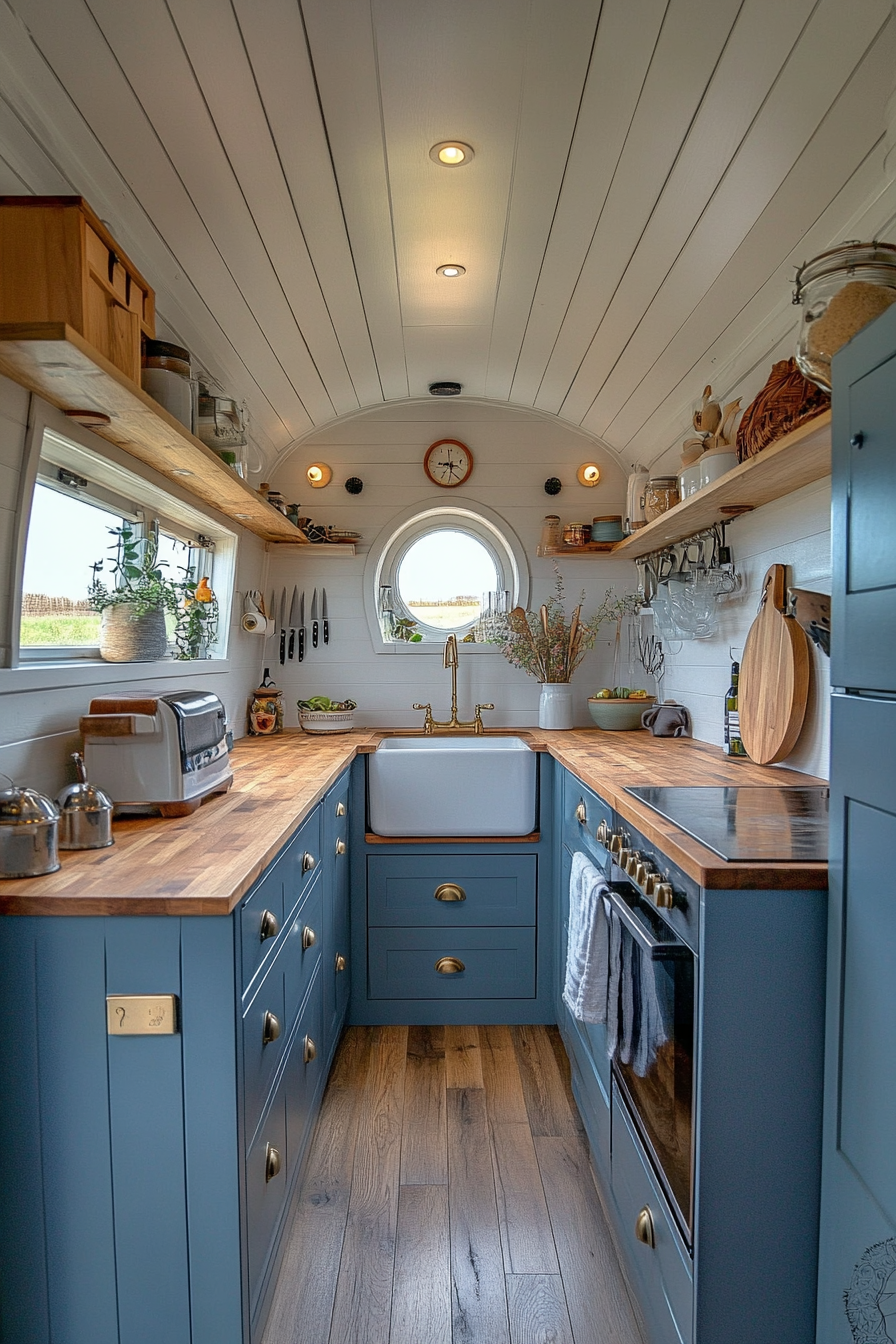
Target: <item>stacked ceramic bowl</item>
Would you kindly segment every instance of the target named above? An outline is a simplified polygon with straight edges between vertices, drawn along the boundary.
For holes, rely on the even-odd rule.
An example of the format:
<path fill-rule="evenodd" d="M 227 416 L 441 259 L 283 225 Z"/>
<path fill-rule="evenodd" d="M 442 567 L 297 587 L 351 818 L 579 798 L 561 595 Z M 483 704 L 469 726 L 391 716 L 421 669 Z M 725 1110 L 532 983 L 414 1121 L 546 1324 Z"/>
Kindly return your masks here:
<path fill-rule="evenodd" d="M 621 515 L 594 517 L 591 528 L 591 542 L 614 542 L 622 540 L 624 535 L 622 527 L 622 520 Z"/>

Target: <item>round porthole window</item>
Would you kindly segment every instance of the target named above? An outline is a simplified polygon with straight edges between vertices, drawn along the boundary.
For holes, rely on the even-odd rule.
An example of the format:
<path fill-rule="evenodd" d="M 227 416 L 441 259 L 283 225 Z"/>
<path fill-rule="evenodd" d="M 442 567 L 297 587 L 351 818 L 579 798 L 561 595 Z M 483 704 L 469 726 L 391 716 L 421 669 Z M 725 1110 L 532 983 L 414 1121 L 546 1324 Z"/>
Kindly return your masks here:
<path fill-rule="evenodd" d="M 400 557 L 396 569 L 396 597 L 420 630 L 464 631 L 478 621 L 484 595 L 503 587 L 494 553 L 480 538 L 465 530 L 443 527 L 427 532 L 411 541 Z"/>

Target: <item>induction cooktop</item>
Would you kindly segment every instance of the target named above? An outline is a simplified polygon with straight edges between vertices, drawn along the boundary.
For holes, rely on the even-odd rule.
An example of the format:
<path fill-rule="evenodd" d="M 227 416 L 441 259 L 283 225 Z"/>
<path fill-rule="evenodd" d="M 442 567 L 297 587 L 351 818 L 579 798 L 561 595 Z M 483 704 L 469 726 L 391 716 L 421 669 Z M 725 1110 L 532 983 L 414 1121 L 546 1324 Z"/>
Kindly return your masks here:
<path fill-rule="evenodd" d="M 828 827 L 829 791 L 828 787 L 727 786 L 653 787 L 629 787 L 625 790 L 727 861 L 824 862 L 828 856 Z"/>

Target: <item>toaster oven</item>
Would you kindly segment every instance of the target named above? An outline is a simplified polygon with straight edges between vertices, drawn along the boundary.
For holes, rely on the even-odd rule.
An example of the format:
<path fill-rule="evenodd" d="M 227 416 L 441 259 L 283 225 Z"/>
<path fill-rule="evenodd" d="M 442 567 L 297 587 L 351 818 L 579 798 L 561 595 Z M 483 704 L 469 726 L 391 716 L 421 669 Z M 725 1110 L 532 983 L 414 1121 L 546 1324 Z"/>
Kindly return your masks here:
<path fill-rule="evenodd" d="M 90 703 L 88 714 L 80 719 L 87 771 L 92 782 L 111 796 L 117 812 L 159 810 L 163 816 L 182 816 L 194 811 L 208 794 L 227 791 L 233 782 L 227 747 L 224 705 L 214 693 L 199 691 L 180 691 L 157 696 L 142 694 L 95 698 Z"/>

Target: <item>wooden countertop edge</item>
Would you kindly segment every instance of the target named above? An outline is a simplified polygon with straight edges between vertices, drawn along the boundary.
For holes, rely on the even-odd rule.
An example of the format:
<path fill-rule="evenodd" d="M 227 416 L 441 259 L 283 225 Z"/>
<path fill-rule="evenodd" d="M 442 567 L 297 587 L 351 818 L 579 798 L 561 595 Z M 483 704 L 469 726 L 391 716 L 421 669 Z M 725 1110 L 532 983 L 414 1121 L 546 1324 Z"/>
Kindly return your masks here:
<path fill-rule="evenodd" d="M 43 877 L 0 880 L 0 915 L 25 916 L 227 916 L 234 908 L 356 756 L 372 752 L 384 737 L 423 735 L 405 730 L 357 729 L 351 734 L 313 738 L 293 729 L 275 739 L 240 739 L 234 754 L 234 786 L 228 794 L 210 798 L 190 817 L 164 820 L 156 817 L 115 820 L 116 846 L 104 850 L 64 853 L 60 872 Z M 622 815 L 695 881 L 710 889 L 819 889 L 827 886 L 827 864 L 730 864 L 673 826 L 624 791 L 626 785 L 670 782 L 670 766 L 678 784 L 685 754 L 702 783 L 823 784 L 827 782 L 790 770 L 727 762 L 718 749 L 691 739 L 655 739 L 633 734 L 609 734 L 593 728 L 547 733 L 534 729 L 507 729 L 498 734 L 522 736 L 534 751 L 547 752 Z M 206 876 L 214 867 L 216 854 L 228 855 L 225 838 L 216 843 L 223 822 L 245 810 L 257 815 L 258 828 L 230 859 L 233 880 L 215 882 Z M 180 861 L 188 868 L 198 845 L 206 845 L 201 870 L 188 872 L 182 882 L 167 874 Z M 133 893 L 135 859 L 142 874 L 143 890 Z M 263 845 L 253 842 L 263 828 Z M 284 779 L 292 794 L 283 795 Z"/>

